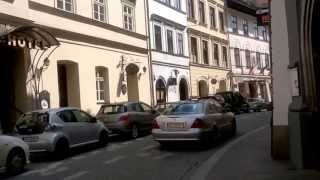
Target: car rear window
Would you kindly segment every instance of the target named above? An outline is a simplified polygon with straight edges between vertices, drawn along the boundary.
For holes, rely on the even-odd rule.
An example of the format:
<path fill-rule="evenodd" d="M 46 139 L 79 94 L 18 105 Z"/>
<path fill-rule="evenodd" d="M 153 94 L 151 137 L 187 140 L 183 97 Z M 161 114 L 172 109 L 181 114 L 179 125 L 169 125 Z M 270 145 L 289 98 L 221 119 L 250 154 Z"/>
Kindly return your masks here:
<path fill-rule="evenodd" d="M 187 103 L 185 104 L 180 104 L 171 109 L 165 112 L 167 113 L 164 113 L 168 115 L 181 114 L 198 114 L 203 112 L 203 103 Z"/>
<path fill-rule="evenodd" d="M 33 112 L 31 113 L 23 114 L 18 120 L 16 124 L 16 130 L 17 130 L 19 134 L 33 134 L 42 133 L 48 124 L 49 122 L 49 114 L 47 113 L 43 113 Z"/>
<path fill-rule="evenodd" d="M 127 112 L 127 110 L 126 106 L 122 105 L 106 105 L 108 106 L 104 106 L 103 109 L 103 114 L 118 114 Z"/>

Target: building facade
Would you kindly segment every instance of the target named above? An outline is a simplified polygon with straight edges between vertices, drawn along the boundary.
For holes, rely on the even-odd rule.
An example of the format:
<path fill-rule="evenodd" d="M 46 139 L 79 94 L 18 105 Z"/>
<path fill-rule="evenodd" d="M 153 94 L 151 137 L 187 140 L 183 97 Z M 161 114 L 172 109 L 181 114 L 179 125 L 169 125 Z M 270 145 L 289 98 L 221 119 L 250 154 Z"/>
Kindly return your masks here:
<path fill-rule="evenodd" d="M 226 12 L 224 0 L 187 0 L 188 30 L 188 36 L 190 56 L 191 83 L 192 91 L 192 96 L 202 97 L 214 94 L 221 91 L 226 91 L 230 89 L 230 66 L 231 68 L 228 52 L 229 44 L 226 23 Z"/>
<path fill-rule="evenodd" d="M 9 73 L 4 77 L 9 77 L 8 86 L 2 90 L 4 96 L 12 95 L 12 98 L 0 97 L 6 99 L 0 103 L 4 107 L 8 107 L 5 111 L 3 119 L 17 116 L 17 112 L 38 108 L 39 103 L 35 103 L 35 99 L 39 99 L 39 95 L 46 94 L 48 101 L 42 105 L 49 107 L 71 106 L 78 107 L 94 114 L 98 111 L 101 104 L 110 102 L 112 103 L 131 100 L 151 103 L 150 86 L 150 72 L 147 47 L 146 2 L 133 0 L 112 1 L 102 0 L 19 0 L 0 0 L 0 14 L 1 34 L 7 34 L 0 49 L 1 53 L 8 52 L 1 63 L 1 71 Z M 31 36 L 35 37 L 35 41 L 40 46 L 43 39 L 48 40 L 48 38 L 41 38 L 42 34 L 36 31 L 27 32 L 12 39 L 10 32 L 22 26 L 29 26 L 42 29 L 58 40 L 59 46 L 47 48 L 32 47 Z M 23 40 L 27 40 L 27 48 Z"/>
<path fill-rule="evenodd" d="M 188 99 L 190 95 L 190 78 L 188 50 L 186 27 L 187 23 L 186 8 L 186 0 L 174 0 L 170 1 L 158 0 L 148 1 L 149 12 L 150 48 L 151 53 L 150 54 L 152 62 L 153 84 L 154 98 L 155 104 L 169 102 L 174 102 Z"/>
<path fill-rule="evenodd" d="M 320 50 L 320 35 L 319 37 L 320 27 L 318 21 L 320 17 L 320 0 L 286 0 L 284 1 L 271 1 L 272 29 L 272 48 L 273 70 L 273 102 L 274 106 L 271 135 L 272 141 L 272 154 L 275 159 L 285 159 L 290 158 L 292 163 L 296 168 L 301 169 L 320 168 L 320 145 L 319 140 L 320 134 L 318 129 L 320 125 L 320 112 L 320 76 L 319 72 L 320 64 L 320 58 L 319 54 Z"/>
<path fill-rule="evenodd" d="M 268 102 L 272 101 L 271 100 L 271 66 L 269 49 L 269 36 L 268 27 L 262 26 L 257 26 L 256 7 L 252 4 L 247 4 L 237 0 L 228 0 L 228 27 L 230 46 L 230 54 L 232 74 L 232 78 L 233 90 L 240 92 L 241 95 L 247 98 L 261 98 Z"/>

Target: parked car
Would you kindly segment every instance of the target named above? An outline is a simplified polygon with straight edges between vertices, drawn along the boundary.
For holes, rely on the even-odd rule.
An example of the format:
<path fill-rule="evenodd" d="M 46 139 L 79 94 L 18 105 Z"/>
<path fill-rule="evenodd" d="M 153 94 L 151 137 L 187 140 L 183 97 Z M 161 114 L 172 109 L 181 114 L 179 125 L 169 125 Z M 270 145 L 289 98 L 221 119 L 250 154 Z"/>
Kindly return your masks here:
<path fill-rule="evenodd" d="M 271 111 L 272 109 L 272 103 L 270 102 L 265 102 L 265 100 L 260 98 L 249 98 L 247 99 L 249 106 L 249 111 L 253 111 L 256 112 L 264 110 Z"/>
<path fill-rule="evenodd" d="M 233 112 L 226 112 L 222 106 L 218 102 L 214 100 L 201 100 L 195 101 L 185 102 L 176 106 L 176 107 L 167 112 L 166 114 L 158 116 L 154 122 L 154 126 L 152 132 L 153 138 L 161 144 L 165 144 L 169 142 L 180 141 L 199 141 L 205 144 L 208 144 L 213 142 L 215 138 L 219 135 L 228 133 L 234 135 L 236 134 L 236 121 Z"/>
<path fill-rule="evenodd" d="M 244 112 L 248 113 L 249 111 L 249 105 L 246 101 L 244 97 L 238 92 L 228 91 L 224 92 L 220 92 L 218 94 L 217 92 L 215 96 L 220 99 L 223 99 L 223 103 L 222 103 L 226 108 L 235 113 L 238 114 L 242 112 Z"/>
<path fill-rule="evenodd" d="M 94 143 L 98 143 L 102 146 L 107 145 L 109 132 L 104 126 L 93 117 L 87 113 L 77 108 L 60 108 L 56 109 L 53 109 L 34 111 L 26 113 L 19 118 L 16 124 L 16 130 L 20 138 L 28 144 L 30 148 L 30 152 L 52 152 L 59 158 L 63 158 L 68 153 L 69 149 L 83 145 Z"/>
<path fill-rule="evenodd" d="M 0 135 L 0 173 L 6 172 L 11 175 L 15 175 L 20 173 L 23 172 L 23 171 L 25 167 L 28 162 L 29 156 L 29 148 L 27 144 L 20 139 L 15 137 Z"/>
<path fill-rule="evenodd" d="M 123 102 L 125 103 L 108 104 L 102 105 L 97 115 L 97 119 L 104 123 L 105 126 L 114 134 L 130 135 L 133 139 L 139 137 L 140 133 L 144 131 L 145 132 L 151 132 L 153 119 L 154 120 L 160 113 L 152 108 L 148 105 L 142 102 Z"/>

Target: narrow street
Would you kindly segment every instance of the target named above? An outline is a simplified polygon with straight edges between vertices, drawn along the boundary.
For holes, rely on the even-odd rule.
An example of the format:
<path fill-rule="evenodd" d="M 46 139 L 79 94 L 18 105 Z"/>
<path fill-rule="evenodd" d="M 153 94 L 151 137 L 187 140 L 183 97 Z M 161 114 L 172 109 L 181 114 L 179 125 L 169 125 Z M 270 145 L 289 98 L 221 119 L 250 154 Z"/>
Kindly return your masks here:
<path fill-rule="evenodd" d="M 231 144 L 239 138 L 244 137 L 244 135 L 270 124 L 271 112 L 256 113 L 244 114 L 237 116 L 238 131 L 237 136 L 231 139 L 224 140 L 213 147 L 208 149 L 202 149 L 193 144 L 177 147 L 161 148 L 157 142 L 153 141 L 152 136 L 146 136 L 133 140 L 124 140 L 114 137 L 106 148 L 98 149 L 92 147 L 76 150 L 72 153 L 70 157 L 62 161 L 47 161 L 48 157 L 37 157 L 28 167 L 26 172 L 16 177 L 8 178 L 14 180 L 32 180 L 36 179 L 57 180 L 72 180 L 77 179 L 82 180 L 88 180 L 92 179 L 99 180 L 115 179 L 120 180 L 124 179 L 171 180 L 190 179 L 199 168 L 216 153 L 224 148 L 228 149 L 232 148 Z"/>

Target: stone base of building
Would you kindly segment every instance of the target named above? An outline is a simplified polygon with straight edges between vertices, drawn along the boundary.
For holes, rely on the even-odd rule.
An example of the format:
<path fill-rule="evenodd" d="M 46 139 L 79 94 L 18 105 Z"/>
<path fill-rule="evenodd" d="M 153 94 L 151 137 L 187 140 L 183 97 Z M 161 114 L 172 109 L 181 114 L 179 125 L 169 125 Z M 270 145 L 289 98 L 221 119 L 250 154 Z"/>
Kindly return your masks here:
<path fill-rule="evenodd" d="M 288 126 L 272 126 L 271 130 L 272 132 L 271 142 L 272 144 L 272 150 L 271 148 L 272 157 L 277 160 L 288 160 L 289 158 L 289 139 Z"/>
<path fill-rule="evenodd" d="M 289 124 L 290 146 L 290 154 L 291 160 L 295 168 L 300 169 L 320 169 L 320 128 L 319 130 L 320 124 L 320 112 L 289 112 Z"/>

